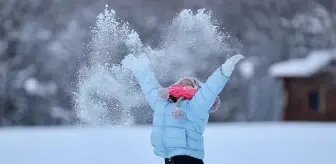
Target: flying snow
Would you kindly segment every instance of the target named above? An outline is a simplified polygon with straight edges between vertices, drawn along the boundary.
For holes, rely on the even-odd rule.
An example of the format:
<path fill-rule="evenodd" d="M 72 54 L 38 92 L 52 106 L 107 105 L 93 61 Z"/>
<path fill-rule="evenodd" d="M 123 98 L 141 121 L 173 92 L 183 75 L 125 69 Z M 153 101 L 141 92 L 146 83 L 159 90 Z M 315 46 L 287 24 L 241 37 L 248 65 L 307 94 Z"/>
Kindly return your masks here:
<path fill-rule="evenodd" d="M 104 12 L 99 14 L 97 18 L 96 25 L 91 29 L 92 37 L 91 41 L 88 46 L 90 59 L 88 64 L 82 66 L 78 73 L 78 89 L 75 95 L 75 103 L 78 118 L 83 122 L 90 124 L 134 124 L 134 118 L 138 118 L 139 112 L 150 112 L 150 110 L 142 110 L 134 112 L 134 108 L 145 106 L 146 104 L 138 84 L 131 71 L 122 66 L 121 61 L 126 55 L 131 54 L 137 56 L 140 54 L 146 54 L 159 81 L 168 81 L 172 79 L 177 79 L 181 76 L 195 76 L 197 72 L 212 69 L 216 64 L 219 66 L 220 62 L 212 64 L 209 59 L 230 55 L 238 50 L 233 49 L 230 44 L 234 38 L 227 34 L 223 33 L 216 22 L 212 18 L 211 12 L 207 12 L 203 9 L 199 10 L 195 13 L 190 10 L 183 10 L 174 18 L 169 26 L 163 30 L 161 44 L 156 47 L 151 47 L 143 44 L 136 31 L 132 30 L 128 23 L 116 18 L 114 10 L 109 10 L 107 5 Z"/>

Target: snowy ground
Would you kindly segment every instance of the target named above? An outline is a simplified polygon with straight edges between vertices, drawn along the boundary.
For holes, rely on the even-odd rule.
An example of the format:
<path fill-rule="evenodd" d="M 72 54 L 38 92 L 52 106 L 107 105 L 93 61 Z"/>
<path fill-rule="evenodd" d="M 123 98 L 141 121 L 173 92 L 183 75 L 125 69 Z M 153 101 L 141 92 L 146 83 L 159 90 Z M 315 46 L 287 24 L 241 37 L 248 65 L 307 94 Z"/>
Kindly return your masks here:
<path fill-rule="evenodd" d="M 107 126 L 103 127 L 84 127 L 80 128 L 68 127 L 24 128 L 16 128 L 0 129 L 0 163 L 3 164 L 136 164 L 159 164 L 163 163 L 161 159 L 153 155 L 149 139 L 150 130 L 150 126 L 116 127 Z M 336 150 L 336 124 L 288 123 L 256 123 L 254 124 L 226 124 L 210 125 L 205 133 L 206 154 L 205 163 L 208 164 L 336 164 L 336 158 L 334 157 Z"/>

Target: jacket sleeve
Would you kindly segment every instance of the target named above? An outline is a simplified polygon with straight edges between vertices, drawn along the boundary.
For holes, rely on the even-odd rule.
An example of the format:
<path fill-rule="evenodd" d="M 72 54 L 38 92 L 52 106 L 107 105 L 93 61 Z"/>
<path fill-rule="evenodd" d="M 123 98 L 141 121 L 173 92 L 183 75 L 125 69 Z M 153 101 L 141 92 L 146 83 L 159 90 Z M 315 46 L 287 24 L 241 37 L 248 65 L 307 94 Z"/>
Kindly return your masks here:
<path fill-rule="evenodd" d="M 216 99 L 216 98 L 224 88 L 230 77 L 225 75 L 222 71 L 220 66 L 220 68 L 216 69 L 216 70 L 207 80 L 201 87 L 197 92 L 195 95 L 189 102 L 190 109 L 197 111 L 197 113 L 204 114 L 205 111 L 208 115 L 208 113 L 210 109 L 213 105 Z"/>
<path fill-rule="evenodd" d="M 155 76 L 153 71 L 151 70 L 149 66 L 144 66 L 143 68 L 139 69 L 133 69 L 133 72 L 135 76 L 138 81 L 142 91 L 143 91 L 146 100 L 149 104 L 154 111 L 155 105 L 155 103 L 161 100 L 162 100 L 159 96 L 158 92 L 162 87 L 159 83 Z"/>

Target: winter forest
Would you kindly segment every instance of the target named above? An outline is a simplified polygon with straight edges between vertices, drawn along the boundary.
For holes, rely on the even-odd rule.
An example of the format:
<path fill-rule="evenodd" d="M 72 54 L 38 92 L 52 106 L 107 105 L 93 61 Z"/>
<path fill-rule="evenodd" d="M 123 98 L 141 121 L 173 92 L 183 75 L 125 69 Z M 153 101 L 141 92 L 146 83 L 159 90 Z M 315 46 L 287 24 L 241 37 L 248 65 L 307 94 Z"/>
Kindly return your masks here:
<path fill-rule="evenodd" d="M 204 81 L 222 63 L 230 56 L 239 53 L 245 55 L 245 60 L 237 66 L 227 86 L 221 94 L 221 109 L 209 117 L 211 122 L 234 122 L 281 121 L 285 100 L 284 86 L 281 80 L 270 75 L 269 69 L 273 64 L 290 59 L 305 57 L 312 51 L 336 48 L 336 2 L 332 0 L 178 0 L 171 1 L 163 0 L 102 0 L 98 1 L 86 0 L 1 0 L 0 7 L 0 126 L 25 125 L 63 125 L 84 123 L 95 124 L 149 124 L 152 120 L 152 111 L 144 101 L 132 76 L 112 65 L 118 65 L 130 51 L 136 51 L 140 43 L 151 47 L 158 54 L 164 51 L 172 56 L 161 55 L 155 66 L 159 81 L 164 87 L 174 82 L 181 76 L 192 76 Z M 210 30 L 216 27 L 222 35 L 224 44 L 217 42 L 217 34 Z M 191 27 L 187 22 L 192 20 L 200 22 Z M 161 68 L 168 64 L 170 68 Z M 211 17 L 207 14 L 211 11 Z M 185 40 L 191 40 L 191 44 Z"/>

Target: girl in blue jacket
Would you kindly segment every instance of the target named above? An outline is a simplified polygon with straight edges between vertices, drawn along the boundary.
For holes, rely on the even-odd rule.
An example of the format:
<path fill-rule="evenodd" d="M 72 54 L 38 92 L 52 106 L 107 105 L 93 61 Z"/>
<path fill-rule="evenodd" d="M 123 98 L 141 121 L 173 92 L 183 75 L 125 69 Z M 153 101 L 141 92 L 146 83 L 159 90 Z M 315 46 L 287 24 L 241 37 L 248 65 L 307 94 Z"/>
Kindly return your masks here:
<path fill-rule="evenodd" d="M 188 88 L 193 88 L 197 90 L 191 99 L 181 97 L 177 98 L 169 94 L 169 90 L 162 88 L 151 69 L 149 61 L 144 55 L 140 55 L 136 58 L 133 54 L 126 56 L 122 63 L 124 67 L 131 69 L 137 79 L 144 94 L 146 100 L 154 111 L 153 118 L 153 127 L 150 137 L 151 143 L 154 148 L 154 153 L 159 156 L 164 158 L 166 164 L 203 164 L 204 152 L 204 142 L 203 133 L 209 118 L 209 114 L 219 108 L 219 104 L 220 102 L 218 96 L 225 86 L 229 79 L 237 63 L 245 57 L 239 54 L 231 57 L 214 72 L 207 80 L 204 84 L 203 84 L 194 78 L 182 78 L 176 83 Z"/>

